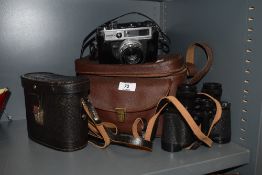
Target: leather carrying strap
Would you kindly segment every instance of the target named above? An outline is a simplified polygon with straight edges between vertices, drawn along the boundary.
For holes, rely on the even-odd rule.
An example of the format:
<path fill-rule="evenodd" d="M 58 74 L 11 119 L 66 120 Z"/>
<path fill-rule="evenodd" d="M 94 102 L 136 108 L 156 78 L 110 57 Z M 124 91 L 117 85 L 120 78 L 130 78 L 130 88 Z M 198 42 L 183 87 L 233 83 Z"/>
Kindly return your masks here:
<path fill-rule="evenodd" d="M 83 107 L 88 116 L 90 133 L 90 142 L 96 145 L 101 148 L 106 148 L 111 142 L 114 143 L 124 145 L 130 147 L 137 148 L 149 151 L 153 150 L 152 149 L 153 130 L 156 125 L 157 118 L 159 117 L 161 113 L 168 103 L 172 103 L 179 111 L 193 132 L 196 137 L 210 147 L 212 146 L 212 141 L 209 137 L 210 134 L 214 125 L 220 120 L 222 112 L 222 108 L 220 103 L 215 99 L 209 95 L 204 93 L 198 93 L 204 95 L 208 97 L 215 102 L 216 108 L 216 113 L 210 127 L 207 136 L 202 132 L 200 128 L 195 122 L 192 117 L 187 110 L 179 101 L 176 97 L 172 96 L 168 96 L 161 99 L 158 105 L 158 108 L 163 101 L 165 102 L 161 107 L 149 121 L 147 126 L 143 119 L 137 118 L 133 125 L 132 129 L 133 133 L 133 136 L 125 135 L 118 134 L 117 131 L 112 133 L 112 128 L 116 129 L 116 127 L 109 123 L 102 123 L 99 118 L 96 112 L 94 107 L 88 99 L 83 99 L 82 101 Z M 139 136 L 137 129 L 140 123 L 145 130 L 146 126 L 145 134 L 143 136 Z"/>
<path fill-rule="evenodd" d="M 188 48 L 186 54 L 186 61 L 188 72 L 188 76 L 192 76 L 188 83 L 191 84 L 195 84 L 201 80 L 206 74 L 210 69 L 213 62 L 213 55 L 212 50 L 207 44 L 203 43 L 192 43 Z M 204 51 L 207 60 L 203 68 L 199 71 L 198 72 L 195 66 L 195 50 L 197 47 L 202 49 Z"/>
<path fill-rule="evenodd" d="M 195 122 L 193 119 L 193 118 L 187 110 L 179 101 L 176 97 L 172 96 L 165 97 L 161 100 L 159 104 L 160 104 L 162 100 L 167 100 L 167 101 L 166 105 L 169 102 L 173 104 L 178 110 L 181 114 L 181 115 L 185 120 L 193 132 L 196 137 L 210 147 L 212 146 L 212 141 L 209 137 L 210 134 L 214 125 L 220 120 L 222 112 L 222 108 L 220 103 L 214 98 L 207 94 L 203 93 L 198 93 L 208 97 L 213 101 L 215 102 L 216 108 L 216 113 L 213 120 L 208 132 L 208 134 L 206 135 L 202 132 L 200 128 Z M 164 106 L 149 120 L 147 129 L 145 135 L 145 140 L 150 140 L 152 136 L 153 128 L 157 119 L 164 108 L 166 106 Z"/>
<path fill-rule="evenodd" d="M 142 138 L 136 138 L 132 137 L 134 136 L 117 134 L 117 131 L 113 132 L 112 133 L 112 128 L 116 130 L 116 126 L 113 126 L 113 124 L 107 123 L 102 123 L 99 118 L 97 113 L 96 112 L 94 107 L 89 100 L 90 99 L 82 99 L 82 103 L 84 110 L 87 114 L 88 116 L 89 136 L 89 142 L 100 148 L 106 148 L 111 142 L 113 143 L 122 145 L 130 147 L 137 148 L 149 151 L 153 150 L 152 149 L 152 142 L 150 141 L 145 140 Z"/>

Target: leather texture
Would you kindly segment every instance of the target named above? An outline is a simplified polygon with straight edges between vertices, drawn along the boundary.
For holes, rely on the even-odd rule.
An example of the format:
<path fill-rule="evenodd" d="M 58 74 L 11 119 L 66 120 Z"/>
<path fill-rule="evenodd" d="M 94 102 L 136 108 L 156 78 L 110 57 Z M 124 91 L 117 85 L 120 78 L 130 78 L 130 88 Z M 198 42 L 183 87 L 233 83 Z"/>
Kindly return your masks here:
<path fill-rule="evenodd" d="M 81 98 L 87 97 L 89 92 L 89 81 L 87 78 L 79 77 L 72 77 L 43 72 L 24 74 L 21 78 L 24 89 L 28 135 L 31 139 L 39 143 L 58 150 L 65 151 L 74 151 L 85 147 L 88 140 L 88 135 L 87 118 L 85 117 L 81 103 Z"/>
<path fill-rule="evenodd" d="M 216 112 L 213 120 L 211 124 L 209 129 L 208 134 L 204 134 L 201 130 L 201 126 L 197 125 L 193 118 L 187 110 L 177 98 L 173 96 L 169 96 L 162 98 L 159 102 L 157 106 L 157 110 L 154 114 L 149 120 L 148 124 L 144 127 L 145 133 L 140 136 L 137 130 L 139 124 L 144 123 L 144 120 L 138 117 L 133 124 L 132 129 L 132 135 L 124 135 L 118 132 L 117 128 L 114 124 L 102 122 L 93 105 L 88 98 L 84 98 L 81 100 L 84 109 L 89 119 L 88 127 L 90 128 L 89 133 L 90 138 L 89 142 L 101 148 L 105 148 L 112 143 L 127 146 L 133 148 L 142 149 L 148 151 L 152 151 L 153 142 L 154 136 L 153 130 L 156 125 L 156 122 L 162 112 L 168 104 L 171 104 L 178 109 L 181 114 L 181 116 L 186 122 L 191 129 L 198 140 L 204 143 L 211 148 L 213 142 L 210 138 L 210 134 L 213 128 L 221 118 L 222 108 L 220 102 L 208 94 L 199 93 L 206 96 L 212 100 L 215 104 L 216 108 Z M 116 131 L 112 133 L 112 127 Z"/>
<path fill-rule="evenodd" d="M 206 44 L 194 43 L 188 49 L 189 52 L 194 52 L 196 47 L 202 48 L 206 54 L 207 58 L 207 62 L 203 69 L 198 72 L 194 64 L 194 53 L 187 53 L 187 58 L 186 59 L 180 55 L 166 55 L 158 58 L 159 61 L 155 63 L 149 63 L 132 65 L 98 64 L 87 57 L 75 60 L 75 70 L 77 75 L 85 76 L 90 79 L 90 98 L 94 105 L 102 121 L 114 123 L 117 126 L 120 133 L 132 134 L 132 125 L 137 118 L 142 118 L 148 121 L 152 116 L 155 113 L 158 101 L 163 97 L 170 95 L 175 97 L 177 86 L 188 81 L 188 83 L 197 83 L 208 71 L 212 63 L 212 54 L 211 50 Z M 136 83 L 136 91 L 120 91 L 118 88 L 120 82 Z M 156 136 L 161 136 L 162 126 L 162 118 L 160 118 Z M 115 109 L 123 109 L 124 116 L 120 121 L 118 111 Z M 188 76 L 191 76 L 193 81 L 187 79 Z"/>

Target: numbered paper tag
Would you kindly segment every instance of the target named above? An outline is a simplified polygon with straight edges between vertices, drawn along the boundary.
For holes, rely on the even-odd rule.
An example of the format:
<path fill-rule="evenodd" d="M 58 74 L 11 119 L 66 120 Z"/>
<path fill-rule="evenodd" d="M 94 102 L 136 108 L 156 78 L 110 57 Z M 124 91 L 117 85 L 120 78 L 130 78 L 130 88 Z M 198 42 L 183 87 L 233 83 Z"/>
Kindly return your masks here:
<path fill-rule="evenodd" d="M 119 84 L 118 90 L 125 91 L 135 91 L 136 89 L 136 83 L 121 82 Z"/>

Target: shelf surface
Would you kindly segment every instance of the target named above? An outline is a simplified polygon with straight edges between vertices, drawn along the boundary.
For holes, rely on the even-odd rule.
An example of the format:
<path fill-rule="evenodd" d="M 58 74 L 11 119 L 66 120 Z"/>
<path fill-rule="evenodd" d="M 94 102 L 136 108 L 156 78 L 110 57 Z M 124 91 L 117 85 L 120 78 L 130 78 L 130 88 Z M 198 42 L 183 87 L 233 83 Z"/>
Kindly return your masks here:
<path fill-rule="evenodd" d="M 0 123 L 0 174 L 4 175 L 74 175 L 91 174 L 102 175 L 106 174 L 113 175 L 131 175 L 142 174 L 146 175 L 157 174 L 166 174 L 192 175 L 203 174 L 241 165 L 249 163 L 249 150 L 233 143 L 221 145 L 215 144 L 211 149 L 203 146 L 196 150 L 185 150 L 175 153 L 169 153 L 162 150 L 160 144 L 160 140 L 156 138 L 154 145 L 153 152 L 147 152 L 114 145 L 110 145 L 107 149 L 99 149 L 90 144 L 85 148 L 81 150 L 73 152 L 62 152 L 51 149 L 34 142 L 27 137 L 26 122 L 25 120 L 6 122 Z"/>

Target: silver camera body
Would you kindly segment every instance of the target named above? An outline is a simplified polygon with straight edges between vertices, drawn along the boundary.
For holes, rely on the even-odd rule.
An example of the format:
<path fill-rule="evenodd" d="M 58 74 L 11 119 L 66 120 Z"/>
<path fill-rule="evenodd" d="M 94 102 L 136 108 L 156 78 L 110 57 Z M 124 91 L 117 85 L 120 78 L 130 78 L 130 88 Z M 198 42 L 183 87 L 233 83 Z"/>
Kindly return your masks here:
<path fill-rule="evenodd" d="M 150 21 L 131 23 L 126 23 L 118 24 L 107 26 L 102 26 L 104 27 L 98 30 L 96 38 L 97 41 L 98 55 L 99 62 L 103 64 L 137 64 L 147 62 L 156 61 L 157 54 L 158 50 L 158 32 L 153 24 Z"/>
<path fill-rule="evenodd" d="M 103 31 L 104 35 L 105 41 L 112 41 L 125 40 L 129 39 L 128 40 L 136 39 L 135 40 L 147 39 L 151 39 L 152 37 L 152 27 L 140 27 L 136 28 L 132 28 L 116 29 L 106 29 L 105 27 Z"/>

